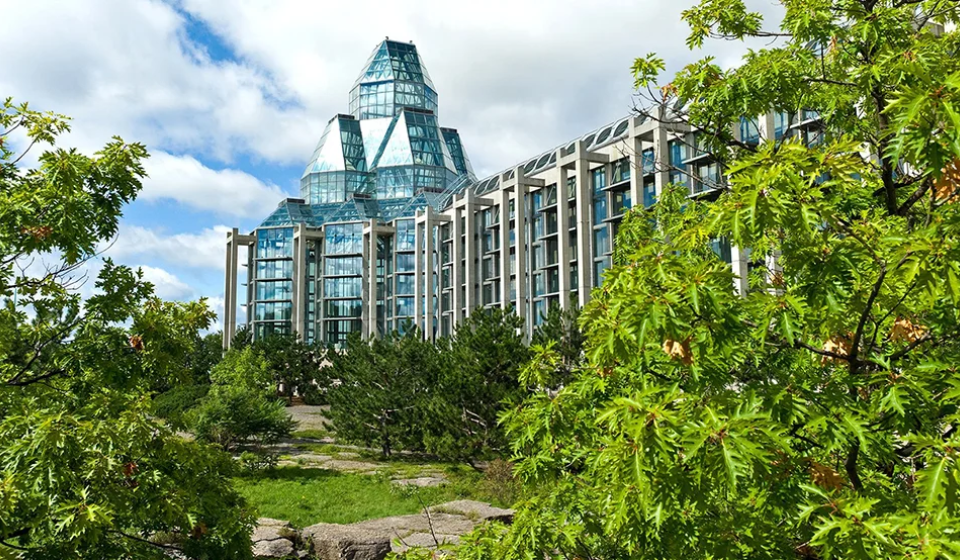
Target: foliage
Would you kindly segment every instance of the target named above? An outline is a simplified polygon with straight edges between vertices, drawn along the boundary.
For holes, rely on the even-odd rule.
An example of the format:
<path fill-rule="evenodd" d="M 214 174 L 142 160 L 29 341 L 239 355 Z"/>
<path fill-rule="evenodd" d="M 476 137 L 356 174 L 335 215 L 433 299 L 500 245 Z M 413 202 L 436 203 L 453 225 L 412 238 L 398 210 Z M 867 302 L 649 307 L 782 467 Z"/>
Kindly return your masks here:
<path fill-rule="evenodd" d="M 320 364 L 324 354 L 317 346 L 305 343 L 295 335 L 275 335 L 255 342 L 252 346 L 266 358 L 268 368 L 276 385 L 282 388 L 282 395 L 290 399 L 297 393 L 311 402 L 307 404 L 316 404 L 322 400 L 327 383 L 321 382 L 319 376 L 321 369 Z"/>
<path fill-rule="evenodd" d="M 652 119 L 673 113 L 705 131 L 708 143 L 725 168 L 726 184 L 709 200 L 687 198 L 687 190 L 668 189 L 650 214 L 633 213 L 620 230 L 613 265 L 583 313 L 588 362 L 556 397 L 537 393 L 504 416 L 516 455 L 518 474 L 531 490 L 500 550 L 469 550 L 485 557 L 612 558 L 952 558 L 960 554 L 958 533 L 960 385 L 955 367 L 960 357 L 960 211 L 957 172 L 960 155 L 960 59 L 954 57 L 960 38 L 955 30 L 936 38 L 923 24 L 929 20 L 958 21 L 960 6 L 953 2 L 880 0 L 784 0 L 785 16 L 779 32 L 762 32 L 760 15 L 748 13 L 741 0 L 705 0 L 685 14 L 694 47 L 709 37 L 784 37 L 778 46 L 748 53 L 741 66 L 725 71 L 708 59 L 686 67 L 656 97 Z M 824 122 L 822 143 L 776 138 L 751 147 L 731 135 L 741 117 L 802 109 L 818 110 Z M 750 290 L 738 296 L 732 270 L 709 250 L 707 241 L 721 237 L 751 252 Z M 638 81 L 648 81 L 656 60 L 638 64 Z"/>
<path fill-rule="evenodd" d="M 104 259 L 90 297 L 83 301 L 77 291 L 84 278 L 82 269 L 96 254 L 98 245 L 116 234 L 122 207 L 134 199 L 141 187 L 145 147 L 115 139 L 92 157 L 54 146 L 39 156 L 39 168 L 28 170 L 17 167 L 26 152 L 15 153 L 13 145 L 53 145 L 57 135 L 70 129 L 63 116 L 36 112 L 6 100 L 0 113 L 0 386 L 0 538 L 7 552 L 26 558 L 161 558 L 163 548 L 148 538 L 163 532 L 194 558 L 249 558 L 252 515 L 230 484 L 233 463 L 219 451 L 182 439 L 149 416 L 151 389 L 166 380 L 189 378 L 185 365 L 200 331 L 208 327 L 213 317 L 205 302 L 169 303 L 155 299 L 142 274 Z"/>
<path fill-rule="evenodd" d="M 520 395 L 519 368 L 531 356 L 522 336 L 523 322 L 512 310 L 496 309 L 478 309 L 458 325 L 451 340 L 437 341 L 444 360 L 442 369 L 438 372 L 437 385 L 423 402 L 421 416 L 424 429 L 424 443 L 427 450 L 442 456 L 467 460 L 491 455 L 506 449 L 503 434 L 497 423 L 497 417 L 506 402 L 518 399 Z"/>
<path fill-rule="evenodd" d="M 187 414 L 187 423 L 198 440 L 219 445 L 225 449 L 232 450 L 248 447 L 259 452 L 263 451 L 263 446 L 275 443 L 291 434 L 296 424 L 287 414 L 283 401 L 270 398 L 265 391 L 240 384 L 214 385 L 204 399 Z"/>
<path fill-rule="evenodd" d="M 190 372 L 190 378 L 194 384 L 208 384 L 211 382 L 210 377 L 212 370 L 221 360 L 223 355 L 222 342 L 222 332 L 215 332 L 197 338 L 194 343 L 194 351 L 188 356 L 187 365 Z"/>
<path fill-rule="evenodd" d="M 185 416 L 187 412 L 198 404 L 207 394 L 210 388 L 210 384 L 187 384 L 177 386 L 154 398 L 152 411 L 156 416 L 165 420 L 175 429 L 186 429 Z"/>
<path fill-rule="evenodd" d="M 331 353 L 327 376 L 338 381 L 331 386 L 328 396 L 331 405 L 329 416 L 339 440 L 377 446 L 385 457 L 397 449 L 421 449 L 423 437 L 419 404 L 440 368 L 438 350 L 431 342 L 423 340 L 421 334 L 414 329 L 403 335 L 396 333 L 367 341 L 357 336 L 351 337 L 341 351 Z"/>
<path fill-rule="evenodd" d="M 543 321 L 534 331 L 531 341 L 531 353 L 543 356 L 543 360 L 533 360 L 524 365 L 521 372 L 521 382 L 527 385 L 549 388 L 555 388 L 568 382 L 571 378 L 575 369 L 582 361 L 585 338 L 578 324 L 580 312 L 579 308 L 572 307 L 564 310 L 555 305 L 550 307 Z"/>
<path fill-rule="evenodd" d="M 270 364 L 263 352 L 251 344 L 240 349 L 232 348 L 225 354 L 220 362 L 212 368 L 210 376 L 212 382 L 219 385 L 241 387 L 264 392 L 275 392 L 276 388 L 275 380 L 270 368 Z"/>

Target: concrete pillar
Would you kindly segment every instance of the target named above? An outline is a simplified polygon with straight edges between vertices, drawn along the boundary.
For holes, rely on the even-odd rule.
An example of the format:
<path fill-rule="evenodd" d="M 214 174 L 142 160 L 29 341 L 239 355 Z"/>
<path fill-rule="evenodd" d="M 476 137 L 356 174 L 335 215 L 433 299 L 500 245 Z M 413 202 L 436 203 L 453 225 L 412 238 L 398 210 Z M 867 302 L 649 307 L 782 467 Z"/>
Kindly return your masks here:
<path fill-rule="evenodd" d="M 376 271 L 377 249 L 377 230 L 375 222 L 371 220 L 364 224 L 363 271 L 362 280 L 363 284 L 364 312 L 362 313 L 365 335 L 369 337 L 377 336 L 377 276 Z"/>
<path fill-rule="evenodd" d="M 307 285 L 306 247 L 305 224 L 299 223 L 294 225 L 293 242 L 293 300 L 291 314 L 291 332 L 298 337 L 303 337 L 305 330 L 306 301 Z"/>
<path fill-rule="evenodd" d="M 222 345 L 225 350 L 229 349 L 236 327 L 236 290 L 237 266 L 236 246 L 234 240 L 238 233 L 238 229 L 234 228 L 227 234 L 225 272 L 225 283 Z"/>
<path fill-rule="evenodd" d="M 558 171 L 557 194 L 558 242 L 559 274 L 559 296 L 561 309 L 567 309 L 570 305 L 570 261 L 572 257 L 569 234 L 570 222 L 568 213 L 569 197 L 569 189 L 567 183 L 568 171 L 564 166 L 559 166 Z M 560 161 L 560 153 L 557 160 Z"/>
<path fill-rule="evenodd" d="M 578 274 L 578 291 L 579 307 L 584 307 L 589 301 L 591 291 L 594 285 L 592 277 L 593 269 L 592 226 L 592 187 L 588 160 L 584 158 L 585 146 L 579 141 L 576 148 L 575 174 L 576 178 L 577 197 L 576 204 L 577 216 Z"/>
<path fill-rule="evenodd" d="M 414 279 L 414 324 L 419 328 L 423 328 L 423 336 L 427 335 L 423 320 L 424 310 L 423 303 L 424 291 L 423 280 L 425 256 L 421 248 L 423 246 L 424 238 L 422 231 L 424 224 L 422 217 L 423 210 L 419 210 L 416 214 L 414 222 L 415 230 Z"/>
<path fill-rule="evenodd" d="M 639 119 L 631 118 L 630 135 L 625 141 L 628 143 L 628 153 L 630 160 L 630 194 L 632 207 L 643 207 L 643 182 L 644 178 L 643 165 L 643 144 L 637 130 L 636 124 Z"/>
<path fill-rule="evenodd" d="M 465 296 L 466 314 L 468 318 L 477 306 L 477 288 L 480 283 L 477 269 L 476 224 L 478 206 L 475 202 L 473 192 L 468 190 L 466 194 L 467 198 L 464 210 L 465 216 L 465 232 L 466 238 L 465 257 L 466 263 L 465 276 L 466 298 Z"/>
<path fill-rule="evenodd" d="M 667 130 L 661 123 L 653 132 L 653 139 L 655 178 L 655 194 L 659 198 L 664 188 L 669 182 L 669 173 L 670 163 L 669 144 Z"/>
<path fill-rule="evenodd" d="M 505 188 L 500 189 L 498 198 L 500 209 L 500 227 L 499 231 L 500 243 L 500 303 L 502 309 L 506 309 L 510 304 L 510 265 L 511 261 L 509 236 L 510 226 L 509 206 L 510 192 Z"/>
<path fill-rule="evenodd" d="M 424 332 L 429 340 L 433 340 L 436 336 L 435 319 L 436 313 L 434 301 L 435 296 L 439 303 L 439 292 L 436 283 L 436 273 L 434 260 L 435 244 L 435 237 L 434 232 L 437 224 L 432 208 L 427 206 L 424 222 L 425 247 L 424 256 L 425 269 L 424 282 L 425 307 Z"/>
<path fill-rule="evenodd" d="M 527 300 L 528 274 L 527 248 L 529 244 L 528 234 L 526 198 L 528 187 L 524 180 L 522 168 L 516 167 L 517 184 L 515 188 L 515 241 L 516 269 L 516 296 L 517 300 L 516 313 L 527 319 L 531 316 Z M 528 320 L 526 324 L 532 322 Z"/>
<path fill-rule="evenodd" d="M 461 225 L 461 220 L 462 208 L 455 207 L 457 202 L 455 198 L 454 202 L 452 232 L 452 254 L 453 266 L 452 283 L 453 291 L 452 295 L 453 315 L 453 325 L 459 324 L 463 316 L 462 309 L 464 305 L 461 288 L 465 281 L 461 266 L 461 261 L 464 257 L 461 247 L 461 238 L 464 229 Z"/>

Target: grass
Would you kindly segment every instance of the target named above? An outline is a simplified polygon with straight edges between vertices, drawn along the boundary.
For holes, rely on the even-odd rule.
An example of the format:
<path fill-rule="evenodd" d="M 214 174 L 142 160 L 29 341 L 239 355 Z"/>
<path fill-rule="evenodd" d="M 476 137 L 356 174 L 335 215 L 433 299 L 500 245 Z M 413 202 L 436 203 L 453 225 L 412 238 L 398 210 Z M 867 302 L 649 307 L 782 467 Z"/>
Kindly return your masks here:
<path fill-rule="evenodd" d="M 428 506 L 458 499 L 485 499 L 472 494 L 480 475 L 464 472 L 450 475 L 451 484 L 438 487 L 416 488 L 398 487 L 385 477 L 297 467 L 282 467 L 254 477 L 236 479 L 236 487 L 258 510 L 260 516 L 290 521 L 295 527 L 303 527 L 322 522 L 333 523 L 351 523 L 376 518 L 417 513 L 422 509 L 421 501 Z"/>
<path fill-rule="evenodd" d="M 318 440 L 330 437 L 334 434 L 330 431 L 321 429 L 307 429 L 305 430 L 296 431 L 291 434 L 291 437 L 299 439 L 309 439 Z"/>

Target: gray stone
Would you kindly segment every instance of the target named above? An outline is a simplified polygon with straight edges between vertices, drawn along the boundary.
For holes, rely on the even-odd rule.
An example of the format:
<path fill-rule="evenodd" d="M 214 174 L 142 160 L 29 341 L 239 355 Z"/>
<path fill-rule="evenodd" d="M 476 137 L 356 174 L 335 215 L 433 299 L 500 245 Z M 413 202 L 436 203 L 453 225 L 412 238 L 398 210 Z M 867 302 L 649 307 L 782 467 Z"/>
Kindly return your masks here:
<path fill-rule="evenodd" d="M 390 537 L 378 532 L 353 525 L 326 524 L 322 523 L 305 528 L 302 532 L 303 539 L 311 545 L 314 552 L 320 560 L 382 560 L 391 550 Z"/>
<path fill-rule="evenodd" d="M 467 533 L 473 530 L 476 523 L 462 516 L 436 512 L 431 509 L 431 514 L 429 519 L 423 514 L 407 515 L 368 520 L 355 524 L 356 527 L 393 538 L 406 536 L 415 533 L 429 533 L 432 527 L 434 533 L 450 535 Z"/>
<path fill-rule="evenodd" d="M 457 545 L 460 541 L 460 536 L 456 535 L 436 534 L 436 541 L 433 534 L 429 533 L 414 533 L 393 541 L 392 546 L 392 552 L 401 553 L 413 547 L 430 548 L 436 548 L 436 543 Z"/>
<path fill-rule="evenodd" d="M 437 477 L 419 477 L 417 478 L 393 480 L 395 484 L 403 486 L 424 487 L 433 487 L 438 486 L 446 482 L 445 478 Z"/>
<path fill-rule="evenodd" d="M 284 538 L 272 540 L 262 540 L 254 542 L 252 549 L 254 558 L 267 559 L 279 559 L 286 558 L 294 554 L 294 546 L 292 542 Z"/>
<path fill-rule="evenodd" d="M 295 530 L 288 526 L 259 526 L 254 529 L 251 539 L 253 542 L 274 540 L 281 539 L 285 539 L 296 540 L 298 535 Z"/>
<path fill-rule="evenodd" d="M 292 528 L 291 523 L 287 521 L 269 518 L 262 517 L 257 520 L 257 526 L 264 527 L 272 526 Z"/>
<path fill-rule="evenodd" d="M 514 512 L 508 509 L 497 508 L 482 502 L 470 500 L 458 500 L 430 507 L 430 512 L 438 512 L 459 515 L 478 521 L 497 521 L 505 523 L 512 523 Z"/>

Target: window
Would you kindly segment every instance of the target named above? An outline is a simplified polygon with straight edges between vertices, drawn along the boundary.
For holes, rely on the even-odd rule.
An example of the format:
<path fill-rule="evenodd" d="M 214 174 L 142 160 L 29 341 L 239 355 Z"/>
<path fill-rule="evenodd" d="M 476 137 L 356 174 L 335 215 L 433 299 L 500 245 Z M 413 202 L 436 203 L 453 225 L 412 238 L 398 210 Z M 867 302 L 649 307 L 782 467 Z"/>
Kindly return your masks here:
<path fill-rule="evenodd" d="M 256 278 L 261 279 L 279 279 L 292 278 L 293 264 L 291 260 L 274 260 L 270 261 L 263 261 L 257 262 L 256 269 Z"/>
<path fill-rule="evenodd" d="M 415 285 L 415 275 L 405 274 L 398 274 L 395 276 L 396 284 L 396 295 L 414 295 Z"/>
<path fill-rule="evenodd" d="M 648 208 L 652 206 L 656 201 L 656 186 L 654 181 L 646 181 L 643 187 L 643 201 L 644 207 Z"/>
<path fill-rule="evenodd" d="M 407 316 L 414 316 L 414 302 L 415 298 L 411 297 L 396 297 L 396 316 L 400 317 Z"/>
<path fill-rule="evenodd" d="M 600 256 L 610 252 L 610 241 L 608 228 L 605 226 L 594 230 L 594 253 L 596 256 Z"/>
<path fill-rule="evenodd" d="M 758 145 L 760 136 L 757 120 L 745 117 L 740 117 L 740 138 L 742 142 L 751 145 Z"/>
<path fill-rule="evenodd" d="M 415 222 L 412 220 L 395 220 L 396 230 L 395 238 L 397 251 L 404 251 L 415 250 Z"/>
<path fill-rule="evenodd" d="M 603 190 L 606 186 L 606 177 L 605 170 L 602 166 L 601 168 L 594 169 L 592 173 L 593 179 L 593 189 L 594 193 L 598 193 Z"/>
<path fill-rule="evenodd" d="M 613 176 L 611 180 L 611 184 L 616 184 L 622 182 L 629 181 L 631 177 L 631 166 L 629 157 L 625 157 L 613 162 L 612 167 L 612 172 Z"/>
<path fill-rule="evenodd" d="M 362 314 L 362 300 L 358 299 L 352 299 L 348 300 L 327 300 L 325 309 L 327 318 L 359 318 Z"/>
<path fill-rule="evenodd" d="M 292 228 L 273 228 L 269 229 L 261 229 L 257 231 L 257 239 L 256 256 L 258 259 L 263 258 L 272 258 L 291 257 L 293 245 L 293 232 Z"/>
<path fill-rule="evenodd" d="M 265 303 L 255 303 L 255 313 L 254 317 L 255 321 L 289 321 L 291 317 L 292 304 L 289 302 L 265 302 Z"/>
<path fill-rule="evenodd" d="M 329 255 L 334 254 L 355 254 L 362 253 L 363 224 L 359 223 L 353 223 L 349 224 L 338 224 L 325 226 L 325 253 Z"/>
<path fill-rule="evenodd" d="M 256 300 L 260 301 L 275 300 L 292 300 L 292 281 L 286 281 L 272 281 L 266 282 L 260 281 L 256 282 Z"/>
<path fill-rule="evenodd" d="M 324 259 L 324 275 L 329 276 L 362 275 L 362 257 L 328 257 Z"/>
<path fill-rule="evenodd" d="M 412 253 L 400 253 L 396 255 L 396 272 L 415 272 L 415 255 Z"/>
<path fill-rule="evenodd" d="M 632 204 L 630 190 L 613 192 L 611 198 L 612 207 L 611 210 L 611 215 L 616 216 L 622 215 L 631 208 Z"/>
<path fill-rule="evenodd" d="M 324 297 L 337 298 L 346 297 L 348 298 L 361 297 L 362 293 L 362 279 L 358 277 L 349 277 L 345 278 L 330 278 L 324 279 Z"/>

